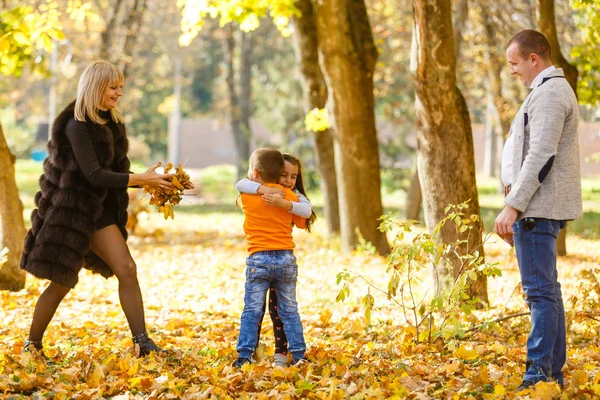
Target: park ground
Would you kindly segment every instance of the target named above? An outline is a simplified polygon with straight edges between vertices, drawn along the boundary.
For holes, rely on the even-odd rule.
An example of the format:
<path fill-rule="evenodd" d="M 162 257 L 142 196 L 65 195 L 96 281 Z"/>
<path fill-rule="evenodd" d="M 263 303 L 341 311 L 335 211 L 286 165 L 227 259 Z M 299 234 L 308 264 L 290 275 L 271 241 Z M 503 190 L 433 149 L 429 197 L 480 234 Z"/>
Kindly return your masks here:
<path fill-rule="evenodd" d="M 486 329 L 475 329 L 461 338 L 415 343 L 413 331 L 400 308 L 373 290 L 375 304 L 369 324 L 364 317 L 360 300 L 369 288 L 357 280 L 344 303 L 335 300 L 340 289 L 335 277 L 345 268 L 368 277 L 376 287 L 387 288 L 386 259 L 364 250 L 342 255 L 339 239 L 328 239 L 323 221 L 317 223 L 313 233 L 295 231 L 296 253 L 299 262 L 298 297 L 310 363 L 300 367 L 272 369 L 273 335 L 270 321 L 263 323 L 261 361 L 241 369 L 232 368 L 244 290 L 245 237 L 242 230 L 243 214 L 232 205 L 236 195 L 229 188 L 224 195 L 213 195 L 223 174 L 201 171 L 200 197 L 187 199 L 175 208 L 175 220 L 165 220 L 154 209 L 140 214 L 139 223 L 129 242 L 137 267 L 144 299 L 150 336 L 161 346 L 171 351 L 166 357 L 135 358 L 127 325 L 119 304 L 116 278 L 107 280 L 86 271 L 80 274 L 80 282 L 62 303 L 45 336 L 46 354 L 54 361 L 48 364 L 21 352 L 35 302 L 47 283 L 29 276 L 25 290 L 18 292 L 0 292 L 2 306 L 0 332 L 0 393 L 7 399 L 33 398 L 76 399 L 110 398 L 121 399 L 281 398 L 356 399 L 400 398 L 423 399 L 513 399 L 525 365 L 525 345 L 529 327 L 528 316 L 509 318 Z M 585 218 L 569 225 L 568 256 L 559 258 L 559 273 L 568 315 L 568 362 L 565 369 L 566 385 L 562 398 L 600 398 L 600 323 L 597 274 L 600 257 L 600 179 L 587 178 L 583 181 Z M 489 280 L 490 308 L 476 312 L 465 320 L 471 325 L 526 311 L 515 256 L 503 242 L 491 235 L 484 248 L 488 261 L 498 262 L 503 276 Z M 18 161 L 18 180 L 28 220 L 40 170 L 39 164 Z M 478 183 L 485 227 L 489 228 L 503 201 L 493 180 L 481 179 Z M 562 395 L 555 384 L 541 384 L 521 398 L 557 399 Z M 384 200 L 387 212 L 398 212 L 402 206 L 402 193 L 385 193 Z M 596 268 L 596 275 L 584 274 Z M 313 199 L 318 208 L 318 194 Z"/>

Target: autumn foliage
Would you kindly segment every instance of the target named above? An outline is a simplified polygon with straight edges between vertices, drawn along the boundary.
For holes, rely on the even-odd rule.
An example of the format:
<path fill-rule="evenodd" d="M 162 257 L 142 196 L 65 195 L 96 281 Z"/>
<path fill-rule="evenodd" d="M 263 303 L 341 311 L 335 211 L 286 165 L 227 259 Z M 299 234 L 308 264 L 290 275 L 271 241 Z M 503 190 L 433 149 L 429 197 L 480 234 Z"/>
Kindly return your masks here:
<path fill-rule="evenodd" d="M 299 271 L 297 297 L 307 342 L 309 365 L 276 369 L 271 366 L 274 351 L 272 325 L 266 315 L 260 339 L 266 346 L 262 360 L 239 370 L 232 368 L 244 293 L 245 244 L 241 212 L 197 214 L 180 205 L 178 220 L 166 220 L 153 213 L 141 218 L 135 235 L 128 240 L 136 263 L 143 295 L 149 334 L 171 354 L 136 359 L 127 323 L 119 304 L 117 280 L 82 272 L 78 286 L 64 299 L 44 338 L 45 351 L 52 361 L 51 365 L 21 352 L 37 298 L 47 283 L 30 277 L 23 292 L 0 292 L 0 392 L 6 398 L 94 399 L 98 398 L 133 399 L 269 398 L 354 399 L 512 399 L 524 371 L 529 320 L 521 292 L 516 260 L 502 240 L 486 241 L 486 262 L 497 263 L 503 274 L 490 280 L 490 308 L 472 310 L 468 315 L 453 308 L 449 319 L 443 325 L 437 310 L 433 326 L 453 331 L 430 341 L 428 317 L 418 330 L 413 324 L 412 309 L 406 313 L 388 296 L 371 288 L 370 322 L 364 317 L 365 305 L 362 299 L 370 286 L 358 279 L 353 282 L 344 302 L 334 301 L 345 280 L 338 285 L 335 277 L 345 268 L 367 277 L 376 287 L 385 288 L 394 274 L 408 271 L 390 268 L 386 258 L 371 254 L 367 247 L 347 256 L 339 253 L 340 241 L 326 239 L 324 223 L 317 223 L 312 235 L 300 230 L 295 233 Z M 600 337 L 598 249 L 597 242 L 573 237 L 570 247 L 571 257 L 558 259 L 568 319 L 568 362 L 565 368 L 566 386 L 561 398 L 591 399 L 600 397 Z M 561 392 L 555 384 L 541 384 L 520 398 L 541 399 L 558 398 Z M 412 270 L 418 280 L 411 281 L 417 303 L 427 291 L 428 275 Z M 419 245 L 423 231 L 413 225 L 402 241 L 405 246 Z M 405 286 L 405 307 L 414 307 Z M 396 298 L 400 304 L 403 280 L 401 275 Z M 522 314 L 499 322 L 500 317 Z"/>
<path fill-rule="evenodd" d="M 174 219 L 173 207 L 178 204 L 181 200 L 185 189 L 190 187 L 191 182 L 188 173 L 184 171 L 183 167 L 180 163 L 175 171 L 175 175 L 170 179 L 174 189 L 167 191 L 163 191 L 155 187 L 144 186 L 144 192 L 150 194 L 149 204 L 157 206 L 159 212 L 163 213 L 164 219 Z M 173 163 L 168 163 L 163 170 L 165 174 L 171 173 L 173 167 Z"/>

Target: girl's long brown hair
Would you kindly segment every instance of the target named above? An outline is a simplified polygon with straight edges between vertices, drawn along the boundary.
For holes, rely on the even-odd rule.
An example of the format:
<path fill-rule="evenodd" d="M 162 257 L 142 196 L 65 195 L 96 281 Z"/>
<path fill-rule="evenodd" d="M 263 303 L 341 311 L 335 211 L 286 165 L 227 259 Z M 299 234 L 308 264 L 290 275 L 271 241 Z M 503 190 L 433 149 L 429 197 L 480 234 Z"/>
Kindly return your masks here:
<path fill-rule="evenodd" d="M 291 190 L 297 190 L 308 199 L 304 186 L 302 176 L 302 168 L 300 160 L 288 153 L 283 153 L 284 159 L 294 165 L 298 167 L 298 172 L 296 182 L 296 186 Z M 311 233 L 311 227 L 314 222 L 317 218 L 317 217 L 314 211 L 312 211 L 311 216 L 306 219 L 306 230 Z"/>

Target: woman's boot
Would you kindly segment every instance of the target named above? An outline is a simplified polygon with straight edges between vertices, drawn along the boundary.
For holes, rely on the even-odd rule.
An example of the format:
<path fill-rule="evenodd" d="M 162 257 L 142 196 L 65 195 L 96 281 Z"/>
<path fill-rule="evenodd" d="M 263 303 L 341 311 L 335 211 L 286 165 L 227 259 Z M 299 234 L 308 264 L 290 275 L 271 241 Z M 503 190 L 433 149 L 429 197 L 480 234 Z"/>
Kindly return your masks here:
<path fill-rule="evenodd" d="M 133 340 L 135 352 L 138 357 L 143 357 L 149 354 L 154 351 L 155 352 L 164 353 L 165 351 L 156 345 L 153 340 L 149 338 L 147 332 L 143 332 L 133 336 Z"/>
<path fill-rule="evenodd" d="M 22 352 L 25 353 L 29 353 L 36 354 L 43 358 L 43 359 L 47 359 L 47 358 L 43 351 L 43 346 L 41 342 L 41 341 L 30 340 L 26 340 L 24 344 Z"/>

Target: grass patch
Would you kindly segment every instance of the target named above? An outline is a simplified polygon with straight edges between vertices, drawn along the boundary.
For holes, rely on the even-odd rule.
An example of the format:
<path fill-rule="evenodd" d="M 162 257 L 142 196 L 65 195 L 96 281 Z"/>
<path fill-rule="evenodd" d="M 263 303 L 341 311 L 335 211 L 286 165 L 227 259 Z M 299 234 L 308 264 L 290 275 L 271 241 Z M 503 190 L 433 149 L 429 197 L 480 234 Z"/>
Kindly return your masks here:
<path fill-rule="evenodd" d="M 43 171 L 43 163 L 31 160 L 16 160 L 16 179 L 17 185 L 21 194 L 25 194 L 33 197 L 39 189 L 39 178 Z"/>
<path fill-rule="evenodd" d="M 197 185 L 201 191 L 200 196 L 207 201 L 203 204 L 180 205 L 177 210 L 187 215 L 197 214 L 202 215 L 218 213 L 225 213 L 242 212 L 236 209 L 235 202 L 237 195 L 234 185 L 236 180 L 236 171 L 234 166 L 223 165 L 205 168 L 198 171 Z M 584 177 L 582 181 L 582 194 L 584 205 L 584 219 L 569 222 L 569 233 L 574 234 L 586 239 L 600 239 L 600 177 Z M 503 207 L 504 194 L 499 192 L 500 185 L 498 178 L 491 178 L 477 177 L 477 181 L 482 218 L 487 231 L 492 230 L 495 219 Z M 39 189 L 38 181 L 43 169 L 42 163 L 31 160 L 16 160 L 16 179 L 25 208 L 30 210 L 33 206 L 33 197 Z M 385 213 L 403 213 L 404 193 L 395 192 L 384 195 L 384 207 Z M 310 198 L 318 215 L 323 217 L 322 202 L 322 195 L 318 191 L 309 193 Z M 143 172 L 148 168 L 140 164 L 133 164 L 132 171 Z M 424 223 L 423 218 L 421 212 L 421 222 Z M 30 212 L 26 211 L 27 217 Z"/>

